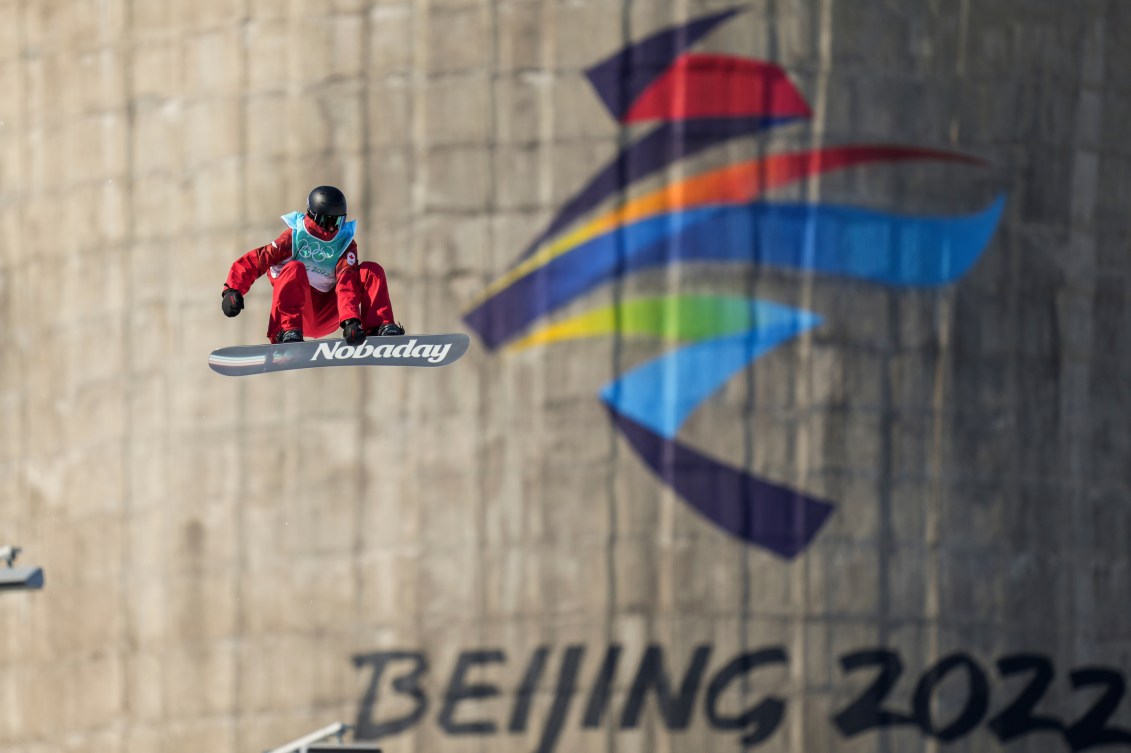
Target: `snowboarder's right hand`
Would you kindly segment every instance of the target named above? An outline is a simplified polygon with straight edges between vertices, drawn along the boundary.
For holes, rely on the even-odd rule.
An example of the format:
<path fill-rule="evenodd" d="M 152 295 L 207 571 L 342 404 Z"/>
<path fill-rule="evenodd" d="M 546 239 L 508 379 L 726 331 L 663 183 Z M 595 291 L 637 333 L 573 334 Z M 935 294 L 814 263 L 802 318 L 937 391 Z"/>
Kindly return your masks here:
<path fill-rule="evenodd" d="M 222 310 L 227 317 L 232 317 L 237 316 L 244 307 L 243 295 L 237 290 L 230 288 L 225 288 L 222 294 Z"/>

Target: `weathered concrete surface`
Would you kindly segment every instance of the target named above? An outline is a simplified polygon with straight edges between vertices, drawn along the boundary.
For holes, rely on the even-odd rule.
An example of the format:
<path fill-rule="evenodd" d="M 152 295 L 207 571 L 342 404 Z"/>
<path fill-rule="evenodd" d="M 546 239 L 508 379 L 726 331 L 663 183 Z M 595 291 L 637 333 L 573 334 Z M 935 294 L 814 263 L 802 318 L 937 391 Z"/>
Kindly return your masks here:
<path fill-rule="evenodd" d="M 701 155 L 678 168 L 689 172 L 765 150 L 868 141 L 956 149 L 987 160 L 987 170 L 883 169 L 833 175 L 782 195 L 924 212 L 970 212 L 1005 191 L 1006 219 L 973 272 L 945 290 L 905 293 L 834 282 L 701 269 L 641 283 L 819 301 L 827 326 L 762 360 L 692 417 L 685 438 L 732 463 L 839 503 L 813 548 L 791 562 L 743 545 L 698 518 L 652 476 L 610 426 L 595 393 L 619 366 L 656 351 L 612 340 L 570 343 L 508 355 L 475 347 L 460 364 L 440 371 L 320 370 L 241 380 L 221 379 L 205 367 L 211 348 L 263 339 L 271 288 L 261 281 L 236 321 L 221 316 L 218 293 L 233 258 L 279 233 L 278 214 L 300 207 L 309 187 L 328 181 L 344 187 L 361 228 L 362 255 L 386 266 L 398 316 L 413 332 L 461 329 L 460 313 L 619 146 L 617 129 L 583 78 L 584 68 L 659 29 L 726 5 L 702 2 L 278 0 L 0 0 L 0 216 L 9 235 L 0 252 L 0 311 L 8 334 L 0 374 L 0 536 L 48 572 L 45 592 L 0 597 L 0 752 L 241 753 L 265 749 L 336 719 L 357 720 L 372 672 L 353 658 L 395 648 L 427 655 L 425 717 L 382 743 L 387 751 L 532 751 L 540 744 L 568 646 L 586 647 L 557 750 L 734 751 L 741 733 L 709 724 L 702 704 L 708 680 L 740 652 L 781 645 L 790 657 L 723 695 L 719 713 L 737 715 L 770 692 L 789 704 L 765 751 L 922 751 L 935 744 L 909 725 L 844 739 L 829 719 L 860 694 L 873 668 L 846 675 L 839 658 L 868 646 L 898 651 L 906 670 L 885 706 L 908 714 L 920 675 L 940 657 L 960 650 L 989 674 L 992 716 L 1021 687 L 993 670 L 997 658 L 1024 651 L 1049 657 L 1057 678 L 1038 711 L 1071 723 L 1088 708 L 1090 690 L 1072 694 L 1068 673 L 1085 666 L 1131 669 L 1128 436 L 1129 262 L 1131 5 L 1117 0 L 984 0 L 956 3 L 755 0 L 699 48 L 777 61 L 814 108 L 813 122 Z M 620 729 L 633 675 L 648 644 L 660 645 L 675 688 L 698 644 L 713 648 L 687 730 L 668 731 L 651 699 L 636 727 Z M 466 681 L 497 685 L 500 696 L 459 703 L 456 721 L 491 720 L 494 734 L 453 737 L 436 724 L 459 652 L 499 649 L 507 660 L 473 666 Z M 585 706 L 609 644 L 624 646 L 609 710 L 594 729 L 581 726 Z M 550 648 L 524 727 L 508 731 L 524 675 L 538 646 Z M 392 668 L 381 681 L 373 721 L 403 718 L 415 704 L 391 688 Z M 955 719 L 965 699 L 956 678 L 940 693 L 936 719 Z M 1068 750 L 1055 733 L 1020 736 L 1008 750 Z M 947 750 L 1000 749 L 982 723 Z M 1126 700 L 1110 723 L 1131 727 Z"/>

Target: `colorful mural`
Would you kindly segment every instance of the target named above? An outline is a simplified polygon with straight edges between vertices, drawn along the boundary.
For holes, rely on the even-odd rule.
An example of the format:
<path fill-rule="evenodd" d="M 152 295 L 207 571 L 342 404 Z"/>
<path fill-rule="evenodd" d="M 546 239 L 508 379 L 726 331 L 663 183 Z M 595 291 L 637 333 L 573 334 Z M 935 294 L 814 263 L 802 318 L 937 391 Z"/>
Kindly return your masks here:
<path fill-rule="evenodd" d="M 813 112 L 783 69 L 769 62 L 721 54 L 698 54 L 688 49 L 739 11 L 734 8 L 661 31 L 589 68 L 587 78 L 612 116 L 623 125 L 656 121 L 656 127 L 617 153 L 557 214 L 507 271 L 479 296 L 464 318 L 489 349 L 547 346 L 565 340 L 611 336 L 655 338 L 671 346 L 665 354 L 622 373 L 599 391 L 611 420 L 651 470 L 693 508 L 726 532 L 789 559 L 806 549 L 836 507 L 834 503 L 735 468 L 679 440 L 680 429 L 697 408 L 760 357 L 822 324 L 821 314 L 776 302 L 707 293 L 630 298 L 563 319 L 552 317 L 565 306 L 601 287 L 648 269 L 698 262 L 791 270 L 800 275 L 832 276 L 897 288 L 934 288 L 952 283 L 969 271 L 989 244 L 1006 200 L 1001 195 L 981 210 L 965 216 L 915 216 L 835 204 L 773 201 L 765 193 L 821 174 L 876 164 L 931 160 L 984 168 L 982 161 L 954 152 L 888 144 L 850 144 L 775 154 L 703 172 L 631 198 L 626 194 L 643 180 L 703 150 L 810 118 Z M 597 208 L 619 198 L 614 209 L 601 211 Z"/>

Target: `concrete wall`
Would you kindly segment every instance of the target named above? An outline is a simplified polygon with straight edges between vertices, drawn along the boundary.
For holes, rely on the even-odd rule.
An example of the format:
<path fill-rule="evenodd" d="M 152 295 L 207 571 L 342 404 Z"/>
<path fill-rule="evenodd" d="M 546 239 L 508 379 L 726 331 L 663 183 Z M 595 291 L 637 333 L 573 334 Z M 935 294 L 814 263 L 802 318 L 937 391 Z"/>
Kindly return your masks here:
<path fill-rule="evenodd" d="M 985 167 L 881 166 L 800 183 L 774 196 L 914 213 L 971 213 L 1004 192 L 1006 212 L 976 266 L 953 284 L 917 291 L 756 269 L 672 266 L 625 285 L 660 291 L 729 291 L 813 306 L 826 324 L 779 348 L 733 379 L 688 420 L 681 440 L 733 466 L 837 505 L 809 548 L 788 559 L 718 530 L 654 475 L 610 422 L 596 391 L 658 347 L 615 336 L 504 353 L 480 346 L 445 370 L 327 369 L 227 380 L 206 368 L 213 347 L 263 340 L 271 289 L 261 280 L 240 319 L 222 317 L 218 294 L 233 258 L 274 238 L 314 184 L 340 184 L 359 222 L 362 255 L 386 266 L 397 316 L 413 332 L 467 330 L 460 316 L 598 168 L 644 130 L 618 127 L 583 76 L 586 68 L 657 31 L 727 6 L 697 2 L 402 0 L 0 0 L 0 215 L 8 237 L 0 254 L 0 311 L 8 336 L 0 366 L 0 536 L 48 573 L 45 591 L 0 597 L 0 752 L 251 753 L 341 718 L 393 751 L 732 751 L 762 726 L 762 751 L 929 751 L 957 718 L 948 750 L 1064 751 L 1128 735 L 1075 726 L 1101 690 L 1131 670 L 1128 437 L 1128 234 L 1131 5 L 1117 0 L 995 0 L 947 3 L 755 0 L 693 48 L 777 62 L 814 110 L 807 121 L 708 150 L 644 184 L 781 150 L 851 143 L 894 143 L 956 151 L 985 160 Z M 884 704 L 890 725 L 848 734 L 876 714 L 846 712 L 881 666 L 903 668 Z M 999 716 L 1040 668 L 1055 673 L 1031 724 Z M 672 702 L 666 719 L 648 681 L 661 658 Z M 1131 706 L 1122 698 L 1108 726 L 1131 729 Z M 938 659 L 958 654 L 953 672 L 935 685 Z"/>

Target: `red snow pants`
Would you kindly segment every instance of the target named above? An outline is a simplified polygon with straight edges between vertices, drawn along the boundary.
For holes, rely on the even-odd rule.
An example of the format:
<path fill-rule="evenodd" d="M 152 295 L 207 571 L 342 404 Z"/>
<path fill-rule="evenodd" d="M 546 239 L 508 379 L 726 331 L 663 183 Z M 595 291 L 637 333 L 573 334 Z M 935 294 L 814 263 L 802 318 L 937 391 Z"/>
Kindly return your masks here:
<path fill-rule="evenodd" d="M 299 329 L 306 339 L 320 338 L 333 333 L 340 325 L 337 294 L 335 290 L 322 292 L 310 286 L 305 266 L 297 261 L 283 265 L 278 277 L 270 278 L 273 286 L 273 296 L 267 335 L 270 342 L 276 342 L 283 331 Z M 363 329 L 367 331 L 394 320 L 385 273 L 381 266 L 371 261 L 364 261 L 359 264 L 362 293 L 359 309 Z"/>

